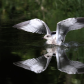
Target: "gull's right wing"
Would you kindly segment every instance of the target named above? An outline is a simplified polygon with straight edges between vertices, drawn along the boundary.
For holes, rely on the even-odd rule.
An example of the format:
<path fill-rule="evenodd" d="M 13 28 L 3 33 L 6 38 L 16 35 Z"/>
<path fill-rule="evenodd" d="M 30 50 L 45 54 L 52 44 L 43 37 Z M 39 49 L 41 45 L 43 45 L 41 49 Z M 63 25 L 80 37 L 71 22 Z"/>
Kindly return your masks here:
<path fill-rule="evenodd" d="M 43 21 L 39 19 L 33 19 L 23 22 L 17 24 L 12 27 L 14 27 L 25 31 L 34 33 L 45 34 L 51 34 L 51 32 L 49 28 L 44 21 Z"/>

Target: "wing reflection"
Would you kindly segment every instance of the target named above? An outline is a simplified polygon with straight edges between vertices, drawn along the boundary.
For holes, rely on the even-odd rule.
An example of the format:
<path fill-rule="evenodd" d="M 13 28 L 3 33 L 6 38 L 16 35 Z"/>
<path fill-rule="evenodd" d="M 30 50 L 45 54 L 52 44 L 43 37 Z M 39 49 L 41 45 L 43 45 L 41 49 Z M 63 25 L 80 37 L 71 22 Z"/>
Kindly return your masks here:
<path fill-rule="evenodd" d="M 14 64 L 18 66 L 32 71 L 36 73 L 40 73 L 44 71 L 48 66 L 51 59 L 51 57 L 47 56 L 49 57 L 43 56 L 39 56 L 41 57 L 29 59 L 24 61 L 15 62 Z"/>
<path fill-rule="evenodd" d="M 84 64 L 78 61 L 71 61 L 66 55 L 65 50 L 60 48 L 61 47 L 57 47 L 56 50 L 56 57 L 58 70 L 59 70 L 68 74 L 79 74 L 84 73 Z"/>
<path fill-rule="evenodd" d="M 73 61 L 68 58 L 66 54 L 66 48 L 64 47 L 59 46 L 56 46 L 52 47 L 46 48 L 47 53 L 42 56 L 38 57 L 39 58 L 34 58 L 23 61 L 15 62 L 14 64 L 25 69 L 32 71 L 36 73 L 40 73 L 46 70 L 49 64 L 52 57 L 53 56 L 55 56 L 57 61 L 57 66 L 58 70 L 61 70 L 59 71 L 64 72 L 68 74 L 79 74 L 84 73 L 84 64 L 81 62 L 77 61 Z"/>

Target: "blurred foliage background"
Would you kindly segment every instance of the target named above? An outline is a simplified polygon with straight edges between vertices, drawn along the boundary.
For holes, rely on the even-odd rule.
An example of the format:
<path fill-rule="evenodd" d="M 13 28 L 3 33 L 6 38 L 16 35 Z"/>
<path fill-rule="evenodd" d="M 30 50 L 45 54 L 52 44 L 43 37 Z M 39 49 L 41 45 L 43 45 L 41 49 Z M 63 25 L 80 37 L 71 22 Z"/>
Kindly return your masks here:
<path fill-rule="evenodd" d="M 43 20 L 48 24 L 50 28 L 52 28 L 51 30 L 54 30 L 57 22 L 64 19 L 72 17 L 84 17 L 84 0 L 0 0 L 0 14 L 1 22 L 4 23 L 2 22 L 9 23 L 13 23 L 11 22 L 15 23 L 31 19 L 36 18 L 42 19 Z M 52 26 L 53 24 L 53 27 Z"/>

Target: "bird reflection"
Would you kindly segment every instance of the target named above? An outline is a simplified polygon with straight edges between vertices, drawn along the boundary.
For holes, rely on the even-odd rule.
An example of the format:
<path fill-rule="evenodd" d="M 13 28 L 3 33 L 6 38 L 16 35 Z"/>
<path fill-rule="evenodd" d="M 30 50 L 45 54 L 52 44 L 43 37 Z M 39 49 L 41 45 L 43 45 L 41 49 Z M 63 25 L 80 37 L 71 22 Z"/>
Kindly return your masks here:
<path fill-rule="evenodd" d="M 64 72 L 68 74 L 79 74 L 84 73 L 84 64 L 78 61 L 73 61 L 68 58 L 66 54 L 66 48 L 61 46 L 56 46 L 52 47 L 46 48 L 47 53 L 42 56 L 38 57 L 39 58 L 34 58 L 23 61 L 15 62 L 14 64 L 25 69 L 32 71 L 36 73 L 40 73 L 46 70 L 49 64 L 52 57 L 53 56 L 57 57 L 56 58 L 57 63 L 57 67 L 59 71 Z"/>
<path fill-rule="evenodd" d="M 15 62 L 14 64 L 25 69 L 32 71 L 36 73 L 40 73 L 44 71 L 45 69 L 46 71 L 46 67 L 47 68 L 52 57 L 51 55 L 50 58 L 48 54 L 48 57 L 46 54 L 45 56 L 41 56 L 37 58 L 34 58 L 23 61 Z"/>
<path fill-rule="evenodd" d="M 68 74 L 79 74 L 84 73 L 84 64 L 78 61 L 71 61 L 67 56 L 64 49 L 63 49 L 59 47 L 57 48 L 56 49 L 56 54 L 57 66 L 58 70 L 59 70 Z"/>

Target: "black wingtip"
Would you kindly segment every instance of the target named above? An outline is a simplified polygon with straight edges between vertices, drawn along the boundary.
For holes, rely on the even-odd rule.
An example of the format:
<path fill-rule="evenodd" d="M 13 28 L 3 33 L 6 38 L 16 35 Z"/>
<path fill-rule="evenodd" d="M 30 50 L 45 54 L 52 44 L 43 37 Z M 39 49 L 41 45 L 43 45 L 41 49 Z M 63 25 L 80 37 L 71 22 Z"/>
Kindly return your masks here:
<path fill-rule="evenodd" d="M 76 18 L 78 23 L 84 23 L 84 17 L 79 17 L 77 18 Z"/>

